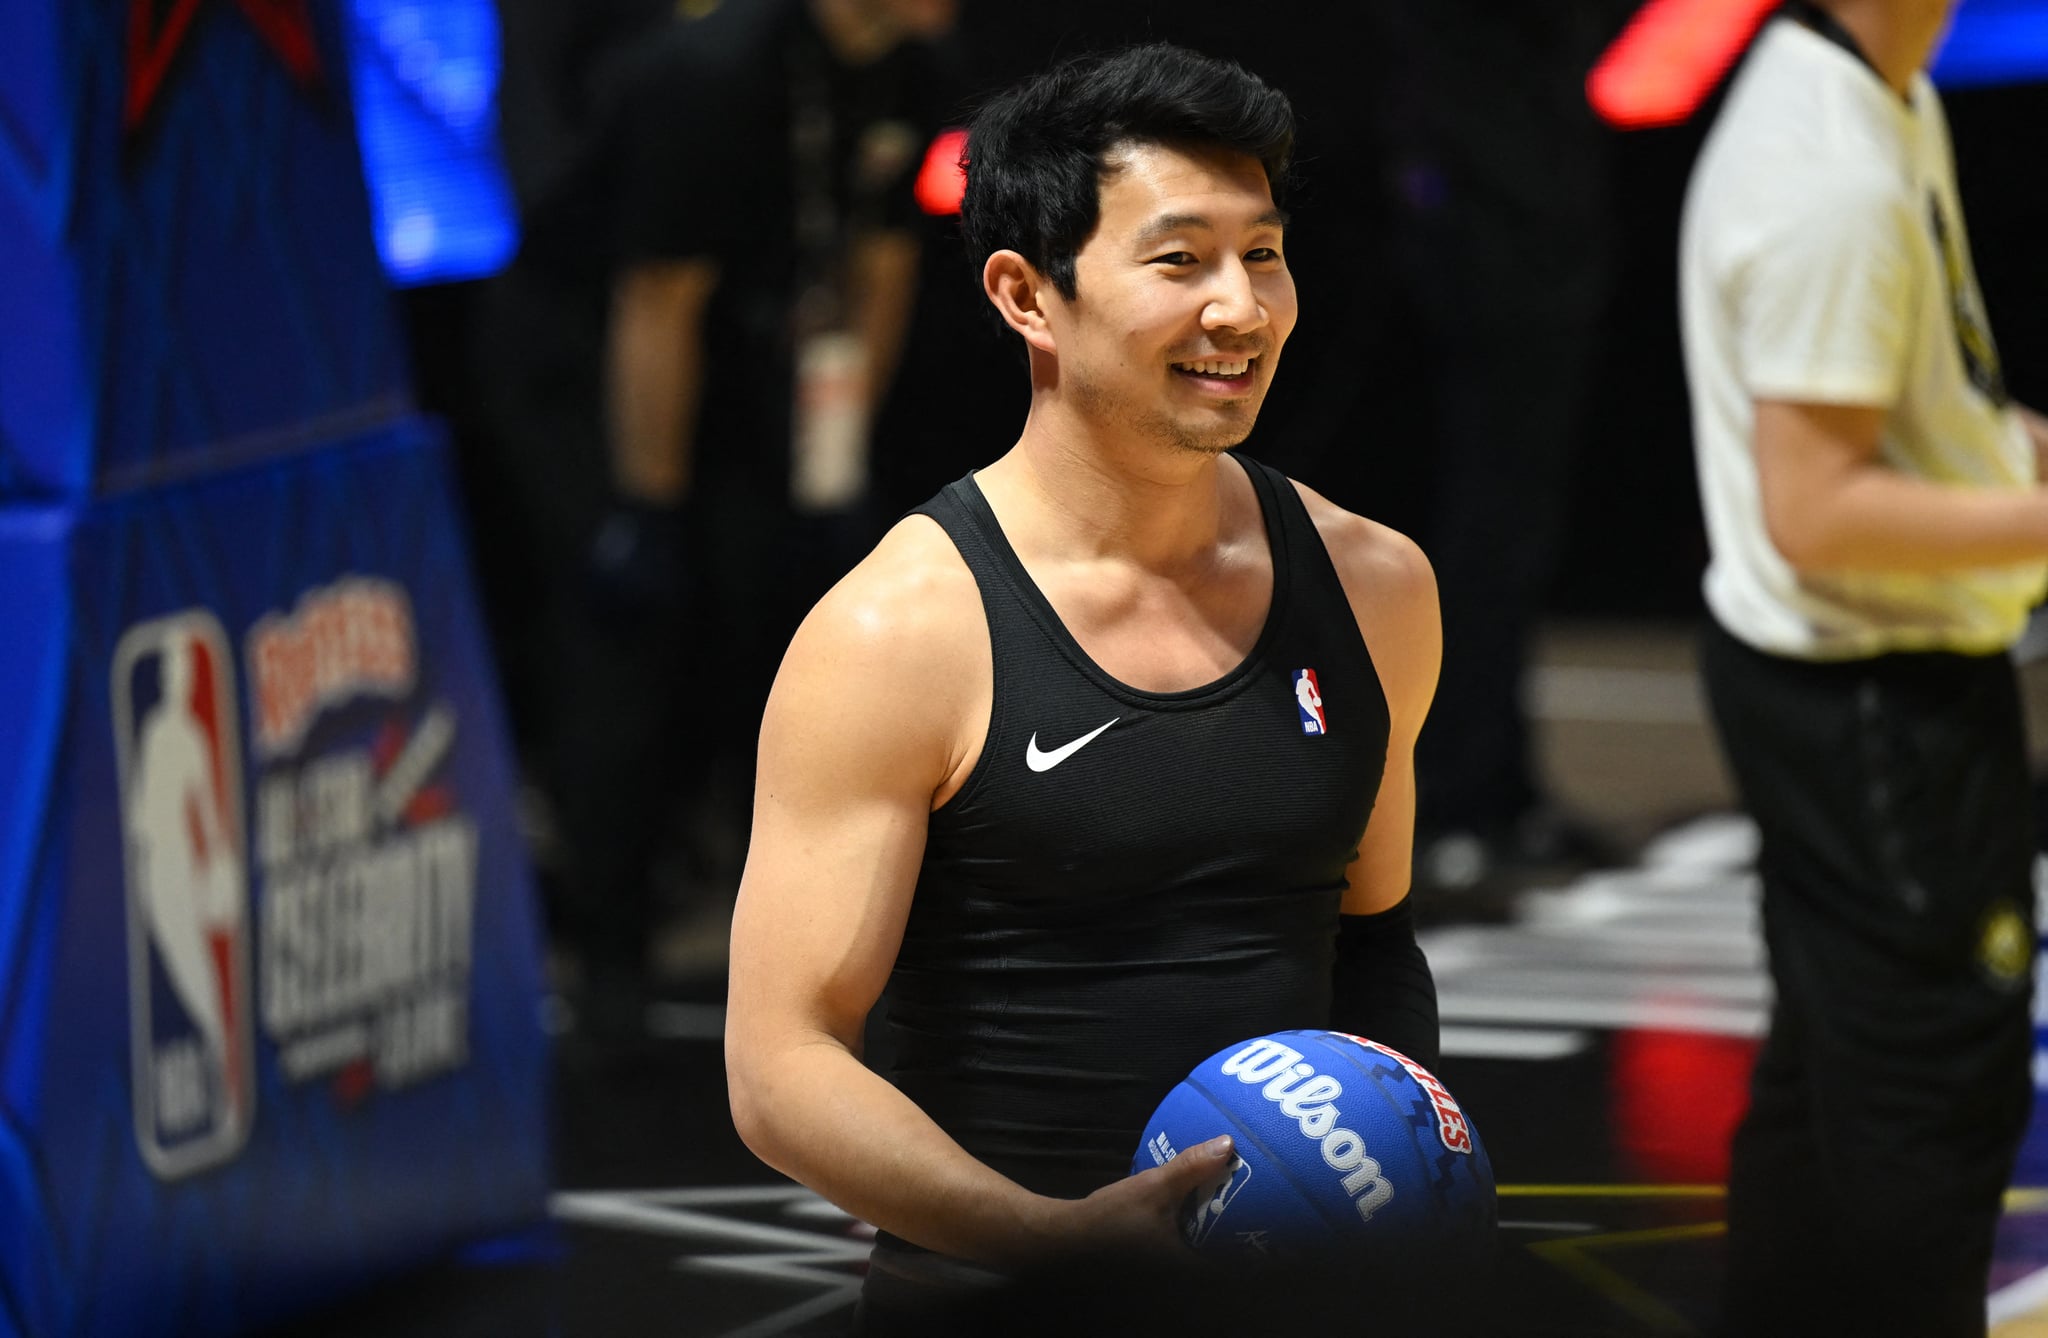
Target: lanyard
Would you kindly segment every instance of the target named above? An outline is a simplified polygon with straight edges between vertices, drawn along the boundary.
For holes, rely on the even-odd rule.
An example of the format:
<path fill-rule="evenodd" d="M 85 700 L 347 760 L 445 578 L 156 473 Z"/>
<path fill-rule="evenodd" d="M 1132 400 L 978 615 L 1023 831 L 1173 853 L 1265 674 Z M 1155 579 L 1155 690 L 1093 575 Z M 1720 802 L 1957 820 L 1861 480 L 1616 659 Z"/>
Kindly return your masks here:
<path fill-rule="evenodd" d="M 843 246 L 843 221 L 835 190 L 837 123 L 825 54 L 805 36 L 799 36 L 787 51 L 793 227 L 802 282 L 816 282 L 827 279 Z"/>

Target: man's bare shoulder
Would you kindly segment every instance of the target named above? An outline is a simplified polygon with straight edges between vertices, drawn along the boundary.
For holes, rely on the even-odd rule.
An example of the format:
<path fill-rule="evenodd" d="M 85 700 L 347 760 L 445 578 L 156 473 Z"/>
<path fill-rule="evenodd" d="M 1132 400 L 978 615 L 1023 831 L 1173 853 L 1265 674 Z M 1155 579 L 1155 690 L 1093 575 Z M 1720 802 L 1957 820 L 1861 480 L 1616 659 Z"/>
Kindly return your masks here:
<path fill-rule="evenodd" d="M 1442 636 L 1436 581 L 1430 564 L 1416 542 L 1392 528 L 1341 509 L 1306 486 L 1295 485 L 1335 567 L 1395 717 L 1403 730 L 1417 730 L 1433 696 L 1441 664 Z"/>
<path fill-rule="evenodd" d="M 1436 585 L 1433 569 L 1419 545 L 1408 536 L 1388 526 L 1345 510 L 1297 481 L 1294 484 L 1355 606 L 1363 601 L 1400 606 L 1415 602 L 1425 604 L 1433 614 L 1436 603 Z"/>
<path fill-rule="evenodd" d="M 927 518 L 911 517 L 902 522 L 816 605 L 796 633 L 777 675 L 763 724 L 759 791 L 779 795 L 812 794 L 817 801 L 888 791 L 925 803 L 954 777 L 974 746 L 972 723 L 985 717 L 992 676 L 991 653 L 975 579 L 943 532 Z"/>
<path fill-rule="evenodd" d="M 911 516 L 896 524 L 873 550 L 827 593 L 804 620 L 785 660 L 784 674 L 821 669 L 841 687 L 865 693 L 894 684 L 930 699 L 989 658 L 980 597 L 974 577 L 945 532 L 927 517 Z"/>
<path fill-rule="evenodd" d="M 919 655 L 978 630 L 981 604 L 976 581 L 951 540 L 935 522 L 924 516 L 910 516 L 894 525 L 872 551 L 821 600 L 814 614 L 847 636 L 880 638 Z M 963 629 L 963 615 L 972 613 L 975 618 Z"/>

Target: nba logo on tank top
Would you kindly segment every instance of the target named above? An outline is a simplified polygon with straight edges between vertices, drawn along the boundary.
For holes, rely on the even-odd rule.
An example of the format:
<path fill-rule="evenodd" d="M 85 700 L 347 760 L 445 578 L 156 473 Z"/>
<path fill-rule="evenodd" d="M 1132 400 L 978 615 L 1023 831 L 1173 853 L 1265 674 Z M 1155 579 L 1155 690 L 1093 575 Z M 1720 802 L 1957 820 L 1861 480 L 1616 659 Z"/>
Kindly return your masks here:
<path fill-rule="evenodd" d="M 1294 671 L 1293 681 L 1302 729 L 1304 735 L 1327 735 L 1328 727 L 1319 682 L 1314 668 L 1305 668 Z"/>

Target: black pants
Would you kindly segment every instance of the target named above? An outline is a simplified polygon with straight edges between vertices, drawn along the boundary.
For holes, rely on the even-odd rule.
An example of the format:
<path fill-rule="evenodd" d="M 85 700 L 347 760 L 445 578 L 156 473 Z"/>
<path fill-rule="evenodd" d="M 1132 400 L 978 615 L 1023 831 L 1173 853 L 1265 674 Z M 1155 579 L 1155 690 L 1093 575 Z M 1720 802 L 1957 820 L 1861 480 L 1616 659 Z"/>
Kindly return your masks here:
<path fill-rule="evenodd" d="M 1702 667 L 1717 728 L 1744 802 L 1762 829 L 1763 924 L 1777 996 L 1768 1040 L 1754 1072 L 1750 1109 L 1736 1136 L 1730 1187 L 1726 1334 L 1743 1338 L 1879 1333 L 1931 1338 L 1984 1334 L 1987 1274 L 2000 1203 L 2030 1111 L 2033 831 L 2023 717 L 2008 658 L 1919 653 L 1829 664 L 1765 656 L 1713 627 L 1703 636 Z"/>
<path fill-rule="evenodd" d="M 596 989 L 628 987 L 645 975 L 647 941 L 656 924 L 652 867 L 666 848 L 689 845 L 673 831 L 678 806 L 743 842 L 753 793 L 756 744 L 769 691 L 791 638 L 804 615 L 873 540 L 865 515 L 798 516 L 780 498 L 741 488 L 703 485 L 688 507 L 685 605 L 670 617 L 625 630 L 586 616 L 583 633 L 564 647 L 565 677 L 557 755 L 559 813 L 572 860 L 572 896 L 563 925 Z M 699 870 L 722 895 L 737 883 L 738 867 L 710 867 Z"/>
<path fill-rule="evenodd" d="M 1590 324 L 1530 320 L 1516 324 L 1513 338 L 1463 331 L 1441 336 L 1435 397 L 1436 475 L 1425 543 L 1437 576 L 1442 613 L 1443 669 L 1429 723 L 1417 743 L 1419 821 L 1427 829 L 1493 830 L 1512 822 L 1541 799 L 1524 697 L 1531 642 L 1559 559 L 1586 386 L 1593 366 L 1596 333 Z"/>
<path fill-rule="evenodd" d="M 554 802 L 563 850 L 553 925 L 592 977 L 618 982 L 632 1007 L 655 918 L 651 868 L 662 853 L 688 842 L 674 833 L 679 807 L 702 814 L 704 825 L 745 831 L 761 712 L 788 641 L 808 607 L 872 544 L 877 528 L 865 511 L 818 518 L 793 514 L 779 482 L 755 480 L 720 455 L 762 448 L 754 441 L 700 439 L 697 490 L 687 508 L 682 604 L 637 626 L 621 627 L 591 606 L 587 566 L 593 533 L 612 494 L 600 405 L 604 304 L 597 289 L 521 262 L 490 283 L 479 297 L 477 375 L 486 392 L 488 454 L 466 462 L 465 479 L 497 651 L 523 759 Z M 711 881 L 728 885 L 737 870 L 718 868 Z"/>

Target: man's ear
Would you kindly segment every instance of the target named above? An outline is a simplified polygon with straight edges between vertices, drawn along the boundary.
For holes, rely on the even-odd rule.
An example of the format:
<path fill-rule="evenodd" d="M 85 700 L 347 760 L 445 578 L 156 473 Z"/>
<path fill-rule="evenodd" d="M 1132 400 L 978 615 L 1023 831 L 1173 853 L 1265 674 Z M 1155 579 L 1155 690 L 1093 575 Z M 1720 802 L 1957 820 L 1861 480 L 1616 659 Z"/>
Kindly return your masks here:
<path fill-rule="evenodd" d="M 1057 353 L 1056 343 L 1041 298 L 1056 299 L 1049 282 L 1028 260 L 1014 250 L 998 250 L 989 256 L 983 271 L 984 292 L 1005 324 L 1020 334 L 1030 348 L 1049 354 Z"/>

